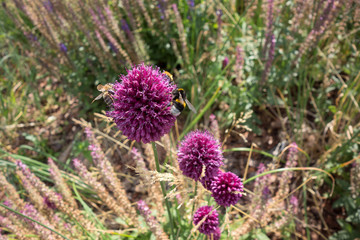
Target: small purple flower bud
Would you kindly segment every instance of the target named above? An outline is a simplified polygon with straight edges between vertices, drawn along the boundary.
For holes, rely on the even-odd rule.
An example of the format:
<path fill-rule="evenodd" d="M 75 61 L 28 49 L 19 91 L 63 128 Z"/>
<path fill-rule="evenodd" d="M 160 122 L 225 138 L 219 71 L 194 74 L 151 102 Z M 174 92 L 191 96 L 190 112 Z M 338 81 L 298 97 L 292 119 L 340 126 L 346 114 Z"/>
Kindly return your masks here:
<path fill-rule="evenodd" d="M 67 53 L 68 50 L 65 44 L 64 43 L 60 43 L 59 46 L 61 51 L 65 53 Z"/>
<path fill-rule="evenodd" d="M 239 200 L 242 196 L 243 189 L 243 185 L 240 178 L 238 176 L 231 172 L 225 172 L 227 173 L 222 173 L 215 177 L 211 184 L 211 189 L 212 195 L 218 204 L 226 207 L 231 205 L 235 205 Z"/>
<path fill-rule="evenodd" d="M 125 32 L 130 31 L 129 25 L 127 24 L 126 20 L 122 19 L 121 22 L 121 27 Z"/>
<path fill-rule="evenodd" d="M 200 179 L 204 166 L 205 168 L 205 179 L 211 178 L 216 175 L 220 166 L 223 165 L 223 158 L 219 143 L 209 132 L 193 131 L 186 135 L 184 140 L 180 144 L 178 152 L 178 160 L 180 169 L 184 175 L 197 181 Z"/>
<path fill-rule="evenodd" d="M 218 215 L 217 211 L 210 206 L 202 206 L 196 211 L 194 215 L 193 222 L 196 226 L 203 218 L 207 219 L 199 226 L 198 231 L 202 233 L 208 235 L 217 231 L 219 224 Z"/>
<path fill-rule="evenodd" d="M 265 186 L 262 192 L 262 196 L 265 200 L 269 199 L 271 193 L 269 188 L 266 186 Z"/>
<path fill-rule="evenodd" d="M 53 12 L 53 5 L 51 1 L 49 0 L 45 1 L 43 1 L 43 5 L 48 12 Z"/>
<path fill-rule="evenodd" d="M 226 56 L 222 62 L 222 69 L 223 69 L 227 66 L 229 62 L 229 58 Z"/>
<path fill-rule="evenodd" d="M 189 0 L 187 1 L 188 5 L 191 9 L 195 7 L 195 1 L 193 0 Z"/>
<path fill-rule="evenodd" d="M 290 204 L 294 206 L 295 207 L 299 206 L 298 205 L 298 198 L 297 197 L 293 195 L 294 196 L 291 196 L 290 200 Z"/>
<path fill-rule="evenodd" d="M 55 208 L 56 210 L 56 206 L 55 203 L 51 202 L 49 198 L 45 196 L 44 198 L 43 196 L 43 201 L 45 205 L 49 208 L 54 210 Z M 56 196 L 60 199 L 62 199 L 62 195 L 58 193 L 56 193 Z"/>

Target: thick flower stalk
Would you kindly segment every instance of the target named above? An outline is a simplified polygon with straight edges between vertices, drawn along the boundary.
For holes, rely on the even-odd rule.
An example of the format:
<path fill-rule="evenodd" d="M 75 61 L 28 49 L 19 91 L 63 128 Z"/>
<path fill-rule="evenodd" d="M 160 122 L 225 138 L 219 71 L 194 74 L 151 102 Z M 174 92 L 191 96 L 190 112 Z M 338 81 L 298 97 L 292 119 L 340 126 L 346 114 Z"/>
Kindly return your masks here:
<path fill-rule="evenodd" d="M 178 160 L 180 169 L 184 175 L 197 181 L 201 178 L 203 173 L 203 169 L 205 168 L 205 178 L 207 179 L 211 178 L 216 175 L 220 166 L 223 165 L 223 158 L 219 143 L 209 132 L 205 131 L 194 131 L 189 133 L 181 143 L 178 152 Z"/>
<path fill-rule="evenodd" d="M 170 112 L 170 104 L 172 100 L 172 91 L 177 87 L 169 82 L 164 74 L 160 72 L 159 68 L 148 66 L 141 64 L 128 71 L 127 75 L 120 76 L 120 81 L 114 84 L 114 110 L 107 112 L 107 115 L 113 119 L 122 133 L 130 139 L 147 143 L 159 140 L 164 135 L 169 132 L 171 128 L 174 124 L 176 119 Z"/>
<path fill-rule="evenodd" d="M 209 235 L 216 232 L 218 228 L 219 224 L 218 215 L 217 211 L 210 206 L 202 206 L 196 211 L 194 215 L 193 222 L 196 226 L 200 224 L 198 227 L 199 232 L 203 233 L 204 234 Z"/>
<path fill-rule="evenodd" d="M 227 173 L 221 173 L 217 176 L 214 179 L 211 183 L 210 190 L 211 188 L 212 195 L 217 203 L 220 205 L 227 207 L 231 205 L 235 205 L 239 200 L 242 196 L 243 189 L 243 185 L 240 178 L 236 175 L 235 174 L 230 172 L 225 172 Z"/>
<path fill-rule="evenodd" d="M 169 238 L 163 230 L 161 226 L 154 216 L 151 215 L 151 211 L 146 203 L 142 200 L 141 200 L 139 201 L 138 201 L 137 205 L 141 215 L 144 217 L 145 221 L 149 227 L 156 237 L 156 239 L 163 240 L 168 240 Z"/>

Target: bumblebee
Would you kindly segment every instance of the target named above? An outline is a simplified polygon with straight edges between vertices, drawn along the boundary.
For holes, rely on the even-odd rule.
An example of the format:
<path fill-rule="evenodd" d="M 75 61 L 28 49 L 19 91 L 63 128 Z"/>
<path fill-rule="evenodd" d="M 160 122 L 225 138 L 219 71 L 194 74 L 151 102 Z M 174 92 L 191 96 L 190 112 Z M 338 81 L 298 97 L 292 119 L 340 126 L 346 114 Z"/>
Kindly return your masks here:
<path fill-rule="evenodd" d="M 186 106 L 190 107 L 188 108 L 195 113 L 197 113 L 197 112 L 194 106 L 188 101 L 186 97 L 186 93 L 184 89 L 182 88 L 176 88 L 172 93 L 172 100 L 170 113 L 174 116 L 177 116 L 181 114 L 181 113 L 185 108 Z M 166 71 L 163 72 L 163 73 L 169 81 L 170 82 L 174 82 L 172 74 Z"/>
<path fill-rule="evenodd" d="M 103 98 L 106 104 L 112 109 L 113 109 L 113 102 L 114 104 L 113 96 L 115 93 L 113 87 L 114 86 L 112 83 L 108 83 L 104 85 L 100 84 L 97 86 L 97 90 L 101 92 L 101 94 L 96 97 L 92 102 L 93 104 L 93 102 L 102 98 Z"/>
<path fill-rule="evenodd" d="M 172 101 L 172 106 L 170 112 L 172 115 L 176 116 L 180 115 L 180 114 L 184 109 L 187 105 L 189 108 L 189 109 L 195 113 L 197 113 L 197 112 L 193 105 L 188 101 L 186 97 L 186 93 L 183 88 L 176 88 L 172 93 L 173 96 Z"/>

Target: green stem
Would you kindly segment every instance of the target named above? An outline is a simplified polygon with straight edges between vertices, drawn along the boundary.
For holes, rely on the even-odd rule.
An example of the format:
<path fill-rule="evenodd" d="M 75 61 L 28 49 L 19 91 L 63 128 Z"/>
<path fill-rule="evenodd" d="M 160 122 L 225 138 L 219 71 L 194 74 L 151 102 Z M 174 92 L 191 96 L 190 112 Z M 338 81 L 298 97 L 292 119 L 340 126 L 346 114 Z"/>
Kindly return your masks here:
<path fill-rule="evenodd" d="M 308 226 L 308 222 L 307 205 L 307 195 L 306 184 L 304 184 L 303 189 L 303 195 L 304 199 L 303 200 L 304 214 L 304 218 L 306 225 L 306 229 L 307 239 L 311 239 L 310 236 L 310 231 Z"/>
<path fill-rule="evenodd" d="M 60 233 L 54 230 L 39 222 L 35 220 L 34 219 L 27 216 L 1 203 L 0 202 L 0 206 L 5 208 L 10 211 L 15 213 L 16 214 L 28 219 L 34 222 L 51 231 L 65 239 L 69 240 L 71 240 Z"/>
<path fill-rule="evenodd" d="M 197 194 L 197 180 L 195 184 L 194 195 L 194 200 Z M 194 201 L 193 203 L 191 216 L 193 216 L 195 206 L 195 202 L 197 201 Z"/>
<path fill-rule="evenodd" d="M 244 185 L 254 180 L 259 177 L 261 177 L 269 174 L 281 172 L 286 171 L 299 171 L 312 170 L 321 172 L 326 174 L 332 179 L 333 183 L 331 194 L 332 195 L 333 190 L 335 182 L 335 181 L 332 175 L 326 171 L 318 168 L 312 167 L 295 167 L 291 168 L 281 168 L 268 171 L 264 172 L 247 179 L 243 182 Z"/>
<path fill-rule="evenodd" d="M 170 205 L 168 200 L 166 197 L 166 191 L 165 186 L 163 181 L 160 181 L 160 183 L 161 187 L 165 202 L 169 218 L 171 228 L 171 232 L 173 240 L 177 239 L 175 237 L 173 222 L 173 221 L 170 209 Z M 161 173 L 160 167 L 157 150 L 155 142 L 152 142 L 152 146 L 154 153 L 155 162 L 157 171 L 160 173 Z"/>

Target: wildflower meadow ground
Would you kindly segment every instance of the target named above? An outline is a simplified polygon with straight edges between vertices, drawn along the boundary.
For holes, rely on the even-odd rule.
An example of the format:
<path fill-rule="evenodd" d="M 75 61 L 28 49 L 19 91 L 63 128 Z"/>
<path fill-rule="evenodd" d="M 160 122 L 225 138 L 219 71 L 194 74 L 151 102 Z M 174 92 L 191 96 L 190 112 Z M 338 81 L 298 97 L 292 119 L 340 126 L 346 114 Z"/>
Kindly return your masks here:
<path fill-rule="evenodd" d="M 105 1 L 93 0 L 3 0 L 0 9 L 0 239 L 64 239 L 215 240 L 272 239 L 360 239 L 360 4 L 359 0 L 132 0 Z"/>

